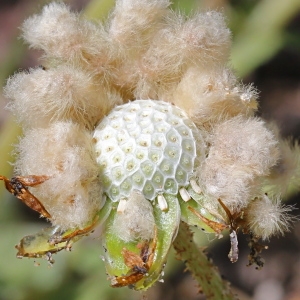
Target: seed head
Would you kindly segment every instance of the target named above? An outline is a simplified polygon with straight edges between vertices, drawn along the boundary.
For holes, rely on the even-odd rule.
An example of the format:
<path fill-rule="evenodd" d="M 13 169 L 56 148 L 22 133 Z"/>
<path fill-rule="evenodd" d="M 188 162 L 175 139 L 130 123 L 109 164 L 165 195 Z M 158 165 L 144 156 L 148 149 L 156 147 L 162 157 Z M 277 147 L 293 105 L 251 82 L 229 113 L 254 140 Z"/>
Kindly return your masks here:
<path fill-rule="evenodd" d="M 24 134 L 17 147 L 16 176 L 10 180 L 0 175 L 9 191 L 26 204 L 50 220 L 54 226 L 37 234 L 23 238 L 18 246 L 18 257 L 45 257 L 52 263 L 51 254 L 71 247 L 72 243 L 91 232 L 99 222 L 104 226 L 102 240 L 105 264 L 113 287 L 129 286 L 139 290 L 147 289 L 160 279 L 170 248 L 177 234 L 180 219 L 220 236 L 222 231 L 229 228 L 231 243 L 230 259 L 234 263 L 238 258 L 237 230 L 248 232 L 254 241 L 287 231 L 293 219 L 288 214 L 293 207 L 280 205 L 279 194 L 288 188 L 291 178 L 295 183 L 299 178 L 300 163 L 298 144 L 293 148 L 259 117 L 255 117 L 258 93 L 252 85 L 242 85 L 228 66 L 231 36 L 222 13 L 210 11 L 188 17 L 169 9 L 169 0 L 117 0 L 115 8 L 105 25 L 89 21 L 79 14 L 71 12 L 64 3 L 52 3 L 44 7 L 41 13 L 26 20 L 23 25 L 23 37 L 29 46 L 43 51 L 43 67 L 16 74 L 7 81 L 5 92 L 10 101 L 8 108 L 14 113 L 24 129 Z M 261 261 L 256 252 L 252 259 L 261 265 Z M 264 194 L 268 189 L 276 201 Z M 275 188 L 282 180 L 284 188 Z M 252 249 L 258 248 L 253 241 Z"/>

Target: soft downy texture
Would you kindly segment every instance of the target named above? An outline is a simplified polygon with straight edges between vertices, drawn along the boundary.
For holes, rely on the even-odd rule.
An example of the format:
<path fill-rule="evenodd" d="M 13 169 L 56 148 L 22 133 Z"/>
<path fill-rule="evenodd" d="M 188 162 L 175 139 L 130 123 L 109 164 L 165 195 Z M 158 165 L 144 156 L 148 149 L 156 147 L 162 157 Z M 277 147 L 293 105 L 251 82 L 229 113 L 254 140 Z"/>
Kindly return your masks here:
<path fill-rule="evenodd" d="M 202 68 L 198 68 L 192 67 L 187 70 L 175 90 L 173 94 L 174 103 L 185 110 L 194 122 L 205 130 L 209 130 L 214 124 L 223 120 L 231 118 L 238 115 L 243 115 L 247 117 L 253 116 L 258 107 L 257 102 L 257 90 L 252 86 L 239 83 L 233 72 L 225 65 L 217 65 L 216 67 Z"/>
<path fill-rule="evenodd" d="M 219 234 L 221 229 L 227 228 L 233 233 L 238 229 L 265 239 L 288 230 L 293 219 L 288 216 L 291 207 L 282 205 L 279 200 L 292 183 L 298 182 L 300 168 L 299 147 L 281 139 L 279 134 L 256 114 L 258 107 L 258 91 L 252 86 L 241 83 L 229 66 L 231 34 L 221 13 L 209 11 L 188 16 L 172 11 L 168 0 L 117 0 L 115 8 L 105 24 L 89 21 L 62 3 L 51 3 L 43 8 L 42 12 L 25 21 L 22 28 L 24 40 L 33 48 L 43 51 L 43 66 L 13 75 L 7 82 L 5 93 L 10 102 L 7 107 L 14 113 L 24 129 L 24 136 L 17 147 L 16 176 L 38 175 L 50 177 L 43 184 L 29 189 L 50 212 L 52 224 L 73 231 L 86 228 L 97 215 L 107 219 L 108 225 L 103 234 L 108 251 L 106 260 L 113 286 L 135 285 L 136 289 L 146 289 L 159 279 L 169 250 L 177 233 L 181 215 L 193 225 L 217 223 L 219 228 L 210 227 L 210 231 Z M 109 169 L 110 155 L 115 149 L 105 139 L 97 140 L 95 136 L 105 118 L 115 109 L 122 115 L 125 103 L 133 110 L 136 99 L 148 106 L 131 120 L 128 110 L 123 118 L 129 121 L 131 128 L 140 129 L 143 122 L 147 125 L 147 110 L 152 114 L 150 102 L 155 99 L 163 120 L 169 111 L 167 126 L 174 128 L 179 124 L 178 118 L 186 119 L 190 130 L 178 128 L 183 142 L 172 149 L 172 143 L 178 142 L 177 136 L 163 137 L 165 128 L 155 128 L 155 123 L 135 134 L 135 142 L 142 146 L 145 157 L 154 152 L 143 146 L 143 137 L 147 136 L 151 145 L 150 132 L 155 132 L 168 145 L 154 154 L 164 161 L 165 155 L 171 161 L 172 151 L 180 157 L 179 168 L 193 161 L 190 172 L 175 172 L 167 179 L 176 186 L 174 194 L 168 193 L 160 187 L 150 200 L 139 190 L 132 190 L 127 199 L 108 199 L 101 160 L 95 160 L 106 150 Z M 121 148 L 127 131 L 111 121 L 113 146 Z M 179 155 L 190 148 L 184 134 L 196 140 L 195 161 Z M 136 160 L 134 150 L 138 147 L 133 143 L 123 154 L 121 164 L 125 170 L 131 154 Z M 177 186 L 175 175 L 188 174 L 184 186 Z M 173 111 L 165 106 L 176 107 L 176 118 L 172 116 Z M 48 247 L 48 238 L 43 242 Z M 155 165 L 152 160 L 149 169 Z M 152 174 L 145 179 L 152 180 Z"/>
<path fill-rule="evenodd" d="M 32 16 L 25 21 L 22 27 L 23 35 L 24 40 L 33 48 L 43 50 L 46 58 L 52 60 L 57 63 L 65 62 L 76 63 L 88 63 L 92 56 L 100 56 L 109 49 L 109 43 L 106 31 L 100 24 L 95 24 L 86 20 L 76 13 L 71 13 L 69 7 L 62 3 L 56 3 L 54 2 L 44 7 L 41 14 Z"/>
<path fill-rule="evenodd" d="M 34 188 L 34 192 L 52 216 L 51 220 L 54 225 L 59 225 L 64 229 L 75 227 L 84 227 L 88 221 L 92 219 L 97 211 L 103 206 L 102 196 L 102 186 L 98 176 L 99 172 L 89 133 L 78 125 L 70 122 L 55 122 L 51 127 L 32 129 L 27 132 L 24 138 L 20 140 L 17 150 L 19 158 L 15 165 L 15 172 L 24 176 L 34 174 L 40 175 L 45 174 L 50 177 L 48 180 L 41 185 Z"/>
<path fill-rule="evenodd" d="M 5 92 L 13 101 L 7 107 L 18 116 L 19 121 L 23 124 L 24 128 L 33 127 L 47 127 L 49 123 L 60 121 L 72 121 L 81 124 L 91 130 L 101 118 L 110 111 L 113 106 L 122 103 L 122 98 L 112 91 L 101 85 L 88 73 L 78 68 L 67 65 L 60 65 L 56 67 L 46 70 L 39 68 L 29 70 L 29 73 L 19 73 L 7 81 Z"/>
<path fill-rule="evenodd" d="M 134 94 L 136 98 L 155 98 L 172 101 L 174 100 L 166 95 L 174 89 L 181 79 L 185 71 L 192 66 L 198 66 L 213 65 L 221 61 L 227 60 L 227 50 L 230 45 L 230 33 L 224 26 L 224 19 L 221 14 L 214 12 L 207 12 L 209 13 L 196 15 L 194 18 L 187 20 L 186 17 L 176 13 L 169 13 L 166 19 L 165 27 L 158 31 L 154 38 L 152 43 L 141 59 L 141 66 L 137 71 L 139 75 L 136 89 Z M 222 28 L 225 30 L 217 30 L 217 28 Z M 177 49 L 177 51 L 172 51 L 172 49 Z M 223 48 L 221 52 L 219 48 Z"/>
<path fill-rule="evenodd" d="M 142 239 L 145 240 L 150 240 L 154 234 L 155 222 L 153 214 L 153 208 L 150 202 L 139 192 L 133 191 L 127 201 L 126 206 L 123 212 L 119 212 L 116 216 L 113 223 L 112 230 L 118 235 L 120 239 L 126 242 Z"/>
<path fill-rule="evenodd" d="M 248 207 L 244 216 L 245 222 L 249 222 L 249 226 L 251 230 L 255 235 L 259 236 L 263 239 L 266 240 L 275 234 L 279 234 L 283 235 L 287 230 L 288 232 L 291 225 L 295 220 L 295 217 L 288 214 L 295 208 L 292 206 L 283 206 L 279 198 L 271 200 L 267 195 L 264 195 L 251 201 Z"/>
<path fill-rule="evenodd" d="M 256 183 L 263 177 L 267 183 L 270 171 L 273 181 L 287 174 L 288 179 L 295 175 L 297 168 L 293 171 L 285 169 L 284 173 L 275 172 L 280 150 L 273 134 L 262 121 L 253 117 L 257 107 L 257 92 L 251 85 L 245 86 L 239 82 L 227 64 L 231 40 L 230 32 L 227 28 L 222 14 L 210 11 L 188 17 L 168 9 L 169 2 L 165 0 L 145 1 L 116 1 L 116 6 L 106 25 L 91 22 L 72 12 L 65 4 L 53 3 L 46 6 L 40 15 L 35 15 L 23 23 L 23 37 L 30 46 L 44 51 L 45 68 L 38 68 L 15 75 L 9 79 L 5 89 L 7 97 L 11 99 L 9 107 L 24 126 L 26 136 L 19 146 L 20 152 L 19 159 L 16 164 L 18 174 L 57 174 L 57 191 L 65 191 L 64 183 L 74 176 L 68 173 L 32 168 L 28 159 L 24 159 L 35 129 L 41 127 L 47 132 L 51 132 L 59 122 L 65 122 L 78 128 L 77 132 L 92 130 L 113 107 L 137 98 L 166 100 L 183 109 L 202 132 L 206 146 L 206 158 L 195 171 L 195 175 L 204 194 L 210 200 L 208 206 L 212 209 L 219 206 L 217 199 L 222 198 L 225 204 L 234 213 L 246 208 L 249 202 L 261 193 L 262 186 Z M 52 148 L 62 145 L 63 153 L 69 148 L 74 150 L 77 146 L 74 140 L 65 149 L 62 140 Z M 66 227 L 70 225 L 61 218 L 53 218 L 54 223 Z M 86 174 L 95 174 L 95 168 L 91 163 L 86 166 Z M 86 156 L 76 153 L 79 166 Z M 95 175 L 89 176 L 84 180 L 93 182 Z M 284 152 L 291 151 L 296 152 L 286 144 Z M 299 165 L 297 154 L 290 156 Z M 89 200 L 84 206 L 90 212 Z M 81 220 L 88 220 L 89 213 Z M 82 226 L 83 221 L 78 221 L 77 225 Z M 44 154 L 40 154 L 41 160 Z"/>
<path fill-rule="evenodd" d="M 129 46 L 131 50 L 134 46 L 138 50 L 146 45 L 150 42 L 152 37 L 161 26 L 164 15 L 168 12 L 168 6 L 170 5 L 170 1 L 166 0 L 160 1 L 152 1 L 143 0 L 135 2 L 127 1 L 117 1 L 114 9 L 111 15 L 108 30 L 111 38 L 130 55 Z M 143 15 L 139 13 L 143 11 Z"/>
<path fill-rule="evenodd" d="M 219 12 L 208 12 L 196 14 L 190 18 L 168 9 L 169 1 L 117 1 L 116 6 L 106 26 L 85 20 L 78 14 L 72 13 L 66 5 L 59 3 L 52 3 L 45 7 L 40 15 L 36 15 L 28 19 L 22 27 L 24 39 L 33 47 L 44 51 L 45 68 L 32 69 L 27 73 L 20 73 L 10 78 L 5 89 L 6 95 L 13 101 L 8 105 L 26 129 L 51 126 L 57 122 L 72 122 L 91 130 L 116 105 L 139 98 L 161 99 L 173 103 L 184 110 L 203 133 L 207 147 L 207 158 L 198 169 L 195 174 L 204 193 L 217 206 L 217 198 L 222 198 L 225 204 L 234 212 L 246 207 L 248 202 L 255 197 L 261 188 L 256 186 L 257 176 L 263 176 L 267 179 L 270 169 L 276 165 L 279 156 L 276 143 L 270 131 L 257 119 L 252 118 L 257 108 L 257 91 L 251 86 L 245 86 L 238 82 L 234 74 L 227 66 L 230 46 L 230 32 L 226 27 L 224 17 Z M 22 150 L 17 166 L 17 173 L 28 174 L 22 156 L 26 150 Z M 35 170 L 39 175 L 47 170 Z M 244 137 L 243 143 L 235 143 Z M 67 177 L 60 182 L 68 182 Z"/>
<path fill-rule="evenodd" d="M 256 118 L 250 118 L 246 119 L 238 116 L 215 126 L 211 139 L 211 144 L 207 158 L 201 168 L 197 169 L 199 179 L 198 183 L 203 189 L 205 194 L 216 199 L 221 199 L 224 203 L 232 212 L 236 212 L 247 206 L 248 202 L 253 198 L 253 193 L 259 193 L 259 185 L 253 180 L 259 176 L 268 175 L 269 169 L 276 164 L 279 156 L 279 152 L 277 148 L 277 142 L 274 136 L 265 126 L 264 122 Z"/>

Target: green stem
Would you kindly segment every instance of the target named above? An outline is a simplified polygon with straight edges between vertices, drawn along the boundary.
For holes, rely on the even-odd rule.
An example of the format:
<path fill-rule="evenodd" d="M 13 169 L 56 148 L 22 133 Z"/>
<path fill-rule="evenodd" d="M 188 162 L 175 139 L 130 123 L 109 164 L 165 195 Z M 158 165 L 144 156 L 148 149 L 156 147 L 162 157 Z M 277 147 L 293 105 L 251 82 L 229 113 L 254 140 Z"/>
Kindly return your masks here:
<path fill-rule="evenodd" d="M 230 288 L 229 282 L 222 279 L 216 267 L 211 263 L 203 252 L 198 247 L 193 240 L 193 235 L 189 228 L 187 224 L 182 222 L 179 228 L 178 234 L 173 244 L 174 248 L 177 253 L 177 258 L 185 262 L 186 266 L 192 273 L 194 278 L 198 283 L 201 288 L 202 292 L 206 295 L 206 300 L 233 300 L 236 298 Z"/>

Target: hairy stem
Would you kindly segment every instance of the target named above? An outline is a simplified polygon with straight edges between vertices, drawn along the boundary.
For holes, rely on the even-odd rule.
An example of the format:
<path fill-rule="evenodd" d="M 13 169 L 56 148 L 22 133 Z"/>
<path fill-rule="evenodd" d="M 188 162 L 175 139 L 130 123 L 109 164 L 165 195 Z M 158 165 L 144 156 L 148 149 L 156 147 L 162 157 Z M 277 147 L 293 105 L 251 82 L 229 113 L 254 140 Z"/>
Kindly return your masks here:
<path fill-rule="evenodd" d="M 228 282 L 222 279 L 216 267 L 211 263 L 203 252 L 197 246 L 193 240 L 193 235 L 186 223 L 181 222 L 178 234 L 173 244 L 176 252 L 177 252 L 177 258 L 185 262 L 187 267 L 192 273 L 194 278 L 198 283 L 201 288 L 201 290 L 205 295 L 207 300 L 232 300 L 236 299 L 236 298 L 231 290 Z"/>

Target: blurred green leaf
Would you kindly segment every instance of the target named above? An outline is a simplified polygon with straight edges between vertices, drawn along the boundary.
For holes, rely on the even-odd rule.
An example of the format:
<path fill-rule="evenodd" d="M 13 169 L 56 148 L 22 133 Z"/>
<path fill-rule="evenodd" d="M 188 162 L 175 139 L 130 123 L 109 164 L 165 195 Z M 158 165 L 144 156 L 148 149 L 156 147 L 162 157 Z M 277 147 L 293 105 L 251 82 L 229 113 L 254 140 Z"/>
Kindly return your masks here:
<path fill-rule="evenodd" d="M 237 70 L 239 76 L 243 77 L 247 75 L 263 63 L 270 59 L 284 46 L 284 29 L 287 24 L 300 10 L 300 0 L 263 0 L 258 3 L 244 22 L 241 29 L 234 38 L 234 41 L 231 53 L 233 67 Z"/>
<path fill-rule="evenodd" d="M 107 18 L 110 12 L 114 6 L 115 2 L 115 0 L 93 0 L 87 5 L 84 11 L 84 13 L 87 18 L 94 19 L 102 20 Z"/>

